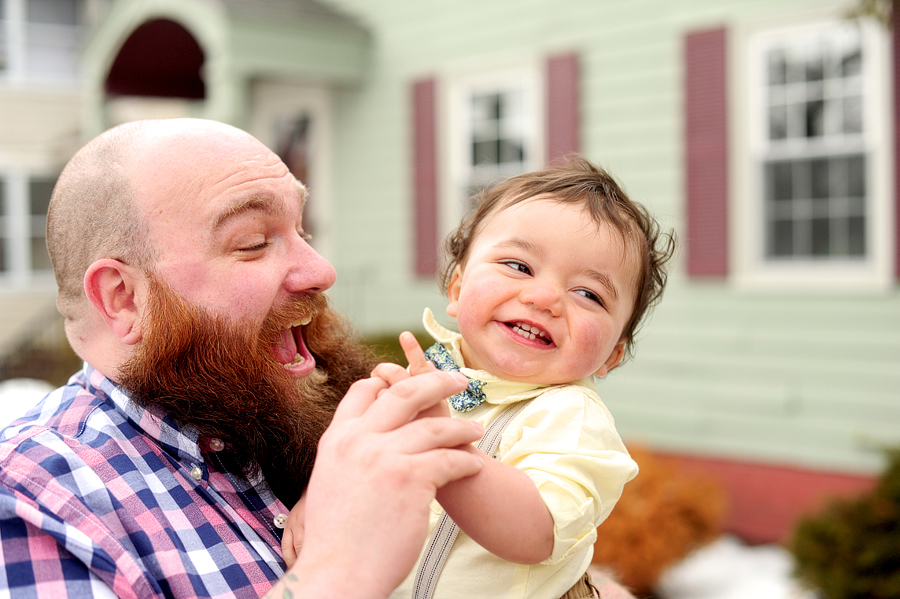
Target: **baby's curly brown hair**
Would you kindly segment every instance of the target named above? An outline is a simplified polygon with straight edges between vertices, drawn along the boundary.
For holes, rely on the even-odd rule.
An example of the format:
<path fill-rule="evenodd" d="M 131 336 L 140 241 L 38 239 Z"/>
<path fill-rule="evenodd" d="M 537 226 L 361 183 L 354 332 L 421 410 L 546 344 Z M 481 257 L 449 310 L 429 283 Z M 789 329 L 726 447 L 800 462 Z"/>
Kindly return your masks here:
<path fill-rule="evenodd" d="M 652 308 L 660 301 L 667 279 L 666 265 L 675 253 L 675 236 L 673 231 L 663 231 L 653 216 L 639 203 L 632 201 L 609 173 L 579 155 L 571 155 L 562 163 L 507 179 L 483 190 L 478 196 L 475 209 L 445 241 L 445 259 L 440 272 L 440 281 L 443 291 L 447 291 L 453 272 L 457 266 L 464 270 L 472 242 L 486 219 L 494 213 L 539 196 L 564 204 L 575 204 L 584 208 L 598 225 L 610 225 L 621 234 L 623 240 L 633 243 L 638 251 L 641 265 L 633 312 L 622 333 L 622 339 L 626 340 L 626 356 L 632 357 L 635 335 Z"/>

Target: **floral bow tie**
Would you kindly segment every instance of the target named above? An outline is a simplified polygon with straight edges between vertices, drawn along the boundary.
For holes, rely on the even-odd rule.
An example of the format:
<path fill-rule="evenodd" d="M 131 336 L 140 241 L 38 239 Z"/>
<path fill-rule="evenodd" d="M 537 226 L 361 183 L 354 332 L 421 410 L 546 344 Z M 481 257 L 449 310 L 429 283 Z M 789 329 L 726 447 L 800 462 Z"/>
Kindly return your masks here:
<path fill-rule="evenodd" d="M 467 412 L 481 405 L 485 400 L 485 395 L 482 389 L 485 383 L 476 379 L 470 379 L 467 389 L 449 398 L 450 407 L 459 412 Z M 453 360 L 449 351 L 440 343 L 436 343 L 425 351 L 426 357 L 439 369 L 445 371 L 459 371 L 460 369 Z"/>

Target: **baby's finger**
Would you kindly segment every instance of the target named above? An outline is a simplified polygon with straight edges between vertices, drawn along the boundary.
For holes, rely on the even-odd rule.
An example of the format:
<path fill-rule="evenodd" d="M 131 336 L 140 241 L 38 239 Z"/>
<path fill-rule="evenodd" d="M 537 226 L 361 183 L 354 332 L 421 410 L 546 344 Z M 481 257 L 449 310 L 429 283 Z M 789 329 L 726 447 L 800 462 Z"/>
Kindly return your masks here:
<path fill-rule="evenodd" d="M 423 351 L 415 337 L 411 332 L 405 331 L 399 337 L 400 344 L 408 361 L 410 374 L 414 375 L 426 373 L 437 369 L 426 357 Z"/>

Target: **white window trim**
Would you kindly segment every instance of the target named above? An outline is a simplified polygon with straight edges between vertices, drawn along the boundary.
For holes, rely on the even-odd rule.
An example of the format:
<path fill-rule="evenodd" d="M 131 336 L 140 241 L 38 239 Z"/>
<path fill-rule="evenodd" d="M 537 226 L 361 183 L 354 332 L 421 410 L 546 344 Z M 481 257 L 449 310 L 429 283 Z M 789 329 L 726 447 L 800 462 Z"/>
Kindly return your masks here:
<path fill-rule="evenodd" d="M 77 47 L 72 57 L 76 67 L 75 72 L 53 73 L 34 73 L 29 71 L 28 40 L 29 28 L 45 31 L 58 40 L 68 37 L 78 40 L 84 36 L 86 31 L 84 25 L 67 25 L 27 22 L 27 0 L 6 0 L 6 10 L 5 19 L 0 21 L 0 25 L 5 31 L 5 69 L 0 72 L 0 86 L 17 88 L 27 85 L 36 85 L 53 88 L 76 89 L 79 85 L 80 79 L 81 41 L 76 41 Z M 53 36 L 53 31 L 59 35 Z"/>
<path fill-rule="evenodd" d="M 765 128 L 762 120 L 763 89 L 752 84 L 761 80 L 760 43 L 786 32 L 833 26 L 838 23 L 841 16 L 820 17 L 736 28 L 729 43 L 729 145 L 731 178 L 729 184 L 729 269 L 731 280 L 737 288 L 750 291 L 801 291 L 868 292 L 889 290 L 894 284 L 894 244 L 893 159 L 889 37 L 883 27 L 873 22 L 861 22 L 864 60 L 863 84 L 865 88 L 864 113 L 866 119 L 867 195 L 866 234 L 871 251 L 865 260 L 766 262 L 764 258 L 764 224 L 760 166 L 760 158 Z"/>
<path fill-rule="evenodd" d="M 545 143 L 544 134 L 545 118 L 544 75 L 541 61 L 534 59 L 499 65 L 489 69 L 461 70 L 445 74 L 438 81 L 439 106 L 438 110 L 439 180 L 438 234 L 441 241 L 459 225 L 462 215 L 462 201 L 470 173 L 468 128 L 471 108 L 468 99 L 472 92 L 495 90 L 512 82 L 523 84 L 528 94 L 525 110 L 530 127 L 525 131 L 525 171 L 538 169 L 543 163 Z"/>

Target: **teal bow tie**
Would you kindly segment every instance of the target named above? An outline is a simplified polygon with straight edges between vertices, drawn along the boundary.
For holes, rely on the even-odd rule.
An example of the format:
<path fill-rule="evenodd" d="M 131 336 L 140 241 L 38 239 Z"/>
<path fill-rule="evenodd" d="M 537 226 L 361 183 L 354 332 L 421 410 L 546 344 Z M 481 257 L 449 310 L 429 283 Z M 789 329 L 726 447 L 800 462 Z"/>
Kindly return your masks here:
<path fill-rule="evenodd" d="M 449 398 L 450 407 L 459 412 L 467 412 L 481 405 L 485 400 L 485 395 L 483 391 L 484 382 L 476 379 L 470 379 L 467 389 Z M 439 369 L 443 371 L 459 371 L 460 369 L 454 361 L 449 351 L 440 343 L 436 343 L 425 351 L 426 357 Z"/>

